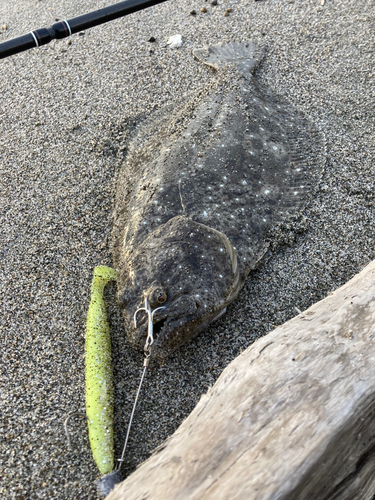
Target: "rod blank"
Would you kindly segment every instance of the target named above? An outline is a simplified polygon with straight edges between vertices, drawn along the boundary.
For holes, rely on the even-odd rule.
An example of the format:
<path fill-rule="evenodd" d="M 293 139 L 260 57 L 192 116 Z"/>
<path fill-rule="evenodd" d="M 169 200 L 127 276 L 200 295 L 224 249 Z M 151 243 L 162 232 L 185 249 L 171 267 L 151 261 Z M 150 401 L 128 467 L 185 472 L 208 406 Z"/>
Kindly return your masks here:
<path fill-rule="evenodd" d="M 38 29 L 27 34 L 7 41 L 0 44 L 0 59 L 37 47 L 47 44 L 54 39 L 62 39 L 68 37 L 73 34 L 116 19 L 161 3 L 167 0 L 128 0 L 71 19 L 66 21 L 61 21 L 54 24 L 51 27 Z"/>

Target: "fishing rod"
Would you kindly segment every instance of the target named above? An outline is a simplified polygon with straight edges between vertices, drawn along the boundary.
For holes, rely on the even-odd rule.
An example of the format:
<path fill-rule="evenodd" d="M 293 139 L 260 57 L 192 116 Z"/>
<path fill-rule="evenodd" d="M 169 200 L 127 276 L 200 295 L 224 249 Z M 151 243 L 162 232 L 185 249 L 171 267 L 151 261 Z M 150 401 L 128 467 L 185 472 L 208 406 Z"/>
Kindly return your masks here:
<path fill-rule="evenodd" d="M 37 47 L 47 44 L 55 39 L 62 39 L 84 30 L 119 18 L 161 3 L 167 0 L 127 0 L 71 19 L 58 22 L 47 28 L 42 28 L 32 31 L 25 35 L 9 40 L 0 44 L 0 59 Z"/>

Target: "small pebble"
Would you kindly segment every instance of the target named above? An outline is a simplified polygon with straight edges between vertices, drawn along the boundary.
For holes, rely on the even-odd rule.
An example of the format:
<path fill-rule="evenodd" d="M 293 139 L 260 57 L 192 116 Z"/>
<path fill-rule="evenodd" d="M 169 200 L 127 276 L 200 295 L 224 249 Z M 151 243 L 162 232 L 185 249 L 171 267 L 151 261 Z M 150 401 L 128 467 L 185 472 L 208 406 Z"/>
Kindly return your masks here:
<path fill-rule="evenodd" d="M 167 45 L 171 48 L 176 48 L 182 45 L 182 36 L 179 34 L 172 36 L 168 38 Z"/>
<path fill-rule="evenodd" d="M 80 32 L 79 35 L 79 36 L 83 36 L 86 34 L 84 32 Z"/>
<path fill-rule="evenodd" d="M 151 36 L 148 41 L 149 42 L 151 42 L 152 43 L 156 41 L 156 38 L 152 36 Z"/>
<path fill-rule="evenodd" d="M 197 14 L 195 10 L 191 10 L 193 11 L 190 11 L 190 15 L 195 16 L 197 15 L 195 14 Z"/>
<path fill-rule="evenodd" d="M 208 10 L 204 7 L 203 7 L 199 10 L 203 13 L 206 13 L 207 11 Z"/>
<path fill-rule="evenodd" d="M 233 9 L 232 8 L 228 8 L 228 10 L 227 8 L 225 12 L 230 13 L 231 13 Z"/>
<path fill-rule="evenodd" d="M 2 26 L 2 30 L 7 30 L 7 25 L 5 24 L 3 25 Z"/>
<path fill-rule="evenodd" d="M 218 1 L 216 0 L 212 0 L 211 5 L 214 6 L 218 5 Z"/>

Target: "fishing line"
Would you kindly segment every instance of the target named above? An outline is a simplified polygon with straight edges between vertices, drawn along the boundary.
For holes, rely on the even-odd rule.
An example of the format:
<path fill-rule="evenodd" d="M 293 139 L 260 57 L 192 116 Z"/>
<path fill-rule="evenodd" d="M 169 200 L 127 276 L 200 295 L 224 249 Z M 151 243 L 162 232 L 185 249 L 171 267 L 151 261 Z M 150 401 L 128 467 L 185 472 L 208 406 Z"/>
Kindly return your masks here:
<path fill-rule="evenodd" d="M 80 411 L 76 411 L 70 412 L 64 422 L 64 430 L 66 435 L 68 448 L 70 450 L 72 449 L 71 445 L 71 441 L 69 432 L 68 427 L 69 420 L 74 416 L 76 416 L 85 417 L 88 421 L 88 418 L 84 410 Z"/>
<path fill-rule="evenodd" d="M 151 347 L 148 352 L 149 353 L 145 353 L 145 357 L 143 365 L 143 370 L 141 378 L 136 395 L 132 411 L 129 422 L 125 441 L 121 457 L 118 461 L 119 462 L 118 466 L 116 470 L 120 470 L 121 466 L 124 461 L 124 458 L 127 446 L 131 428 L 133 419 L 135 412 L 138 400 L 143 382 L 149 362 L 149 360 L 151 353 Z"/>
<path fill-rule="evenodd" d="M 146 372 L 149 365 L 150 358 L 152 345 L 154 341 L 153 332 L 153 320 L 155 312 L 165 308 L 164 306 L 157 308 L 152 311 L 150 304 L 147 297 L 145 297 L 145 303 L 144 307 L 137 309 L 134 315 L 134 321 L 135 329 L 137 326 L 137 314 L 141 311 L 145 311 L 147 315 L 148 319 L 148 330 L 147 337 L 145 343 L 144 350 L 145 358 L 143 364 L 143 370 L 141 378 L 136 395 L 133 407 L 128 426 L 127 432 L 123 449 L 122 454 L 120 459 L 118 459 L 119 464 L 116 470 L 119 471 L 123 463 L 132 424 L 133 419 L 141 389 Z"/>

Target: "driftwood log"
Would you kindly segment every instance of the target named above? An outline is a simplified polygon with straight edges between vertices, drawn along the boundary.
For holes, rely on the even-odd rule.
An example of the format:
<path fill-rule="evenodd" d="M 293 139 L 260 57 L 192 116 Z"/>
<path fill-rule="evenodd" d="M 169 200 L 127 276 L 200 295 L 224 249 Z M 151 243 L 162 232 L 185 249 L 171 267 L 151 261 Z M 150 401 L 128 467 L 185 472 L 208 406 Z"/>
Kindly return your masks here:
<path fill-rule="evenodd" d="M 168 441 L 108 496 L 107 500 L 183 500 L 235 500 L 277 500 L 371 500 L 375 495 L 375 260 L 345 285 L 301 314 L 253 344 L 227 367 L 209 392 L 203 396 L 195 409 Z"/>

